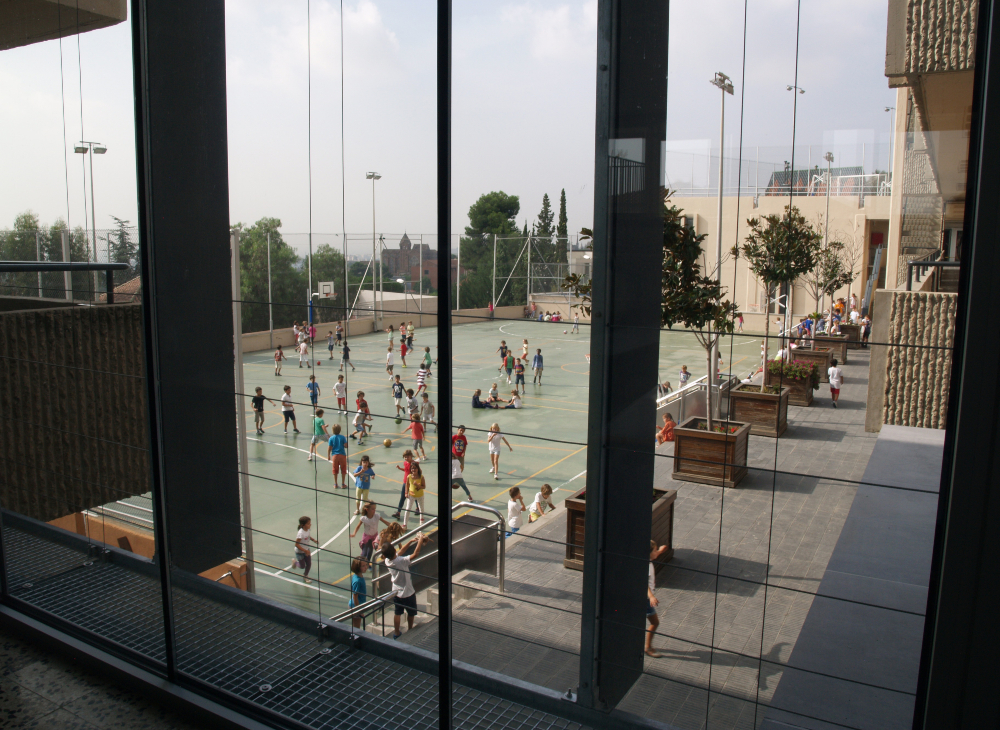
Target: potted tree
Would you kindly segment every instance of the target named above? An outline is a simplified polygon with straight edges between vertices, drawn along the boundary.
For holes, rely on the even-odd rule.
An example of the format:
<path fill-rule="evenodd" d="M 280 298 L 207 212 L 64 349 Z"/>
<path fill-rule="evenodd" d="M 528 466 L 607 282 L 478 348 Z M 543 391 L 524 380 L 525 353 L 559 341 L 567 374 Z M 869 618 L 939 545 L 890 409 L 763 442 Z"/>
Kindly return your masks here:
<path fill-rule="evenodd" d="M 774 359 L 767 362 L 765 369 L 765 385 L 790 390 L 788 402 L 792 405 L 807 406 L 812 405 L 813 397 L 813 391 L 819 388 L 820 379 L 819 370 L 816 364 L 798 360 Z"/>
<path fill-rule="evenodd" d="M 661 288 L 662 324 L 669 328 L 679 324 L 689 329 L 705 351 L 708 374 L 713 372 L 712 349 L 722 335 L 733 331 L 735 306 L 725 299 L 721 285 L 712 278 L 702 275 L 699 263 L 706 234 L 698 235 L 684 224 L 681 209 L 671 204 L 667 192 L 664 199 L 662 284 Z M 706 417 L 690 417 L 675 428 L 673 475 L 674 479 L 735 487 L 747 473 L 747 449 L 750 424 L 730 421 L 719 422 L 715 419 L 712 387 L 706 387 Z"/>
<path fill-rule="evenodd" d="M 742 246 L 734 246 L 732 255 L 745 257 L 751 271 L 760 279 L 767 294 L 767 302 L 771 301 L 779 287 L 792 284 L 795 280 L 815 268 L 821 249 L 822 237 L 806 220 L 796 206 L 786 206 L 784 214 L 780 217 L 774 214 L 747 220 L 750 231 Z M 770 318 L 765 316 L 765 340 L 764 359 L 767 360 Z M 788 311 L 786 306 L 786 328 Z"/>
<path fill-rule="evenodd" d="M 754 435 L 777 437 L 784 433 L 787 427 L 787 412 L 791 389 L 783 385 L 748 384 L 741 385 L 730 392 L 730 418 L 751 424 L 750 433 Z"/>

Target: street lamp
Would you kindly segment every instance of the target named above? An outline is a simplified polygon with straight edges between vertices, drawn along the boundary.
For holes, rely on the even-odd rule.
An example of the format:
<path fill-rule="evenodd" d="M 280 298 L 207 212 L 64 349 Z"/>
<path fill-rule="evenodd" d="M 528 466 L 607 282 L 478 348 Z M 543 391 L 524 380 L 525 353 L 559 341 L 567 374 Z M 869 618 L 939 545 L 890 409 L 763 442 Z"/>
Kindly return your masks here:
<path fill-rule="evenodd" d="M 74 145 L 74 152 L 78 154 L 90 154 L 91 217 L 92 221 L 93 261 L 97 261 L 96 221 L 95 216 L 93 172 L 93 154 L 104 155 L 107 151 L 107 147 L 101 143 L 86 141 L 80 141 Z M 97 291 L 97 279 L 98 273 L 94 271 L 94 290 Z M 86 188 L 84 192 L 86 196 Z"/>
<path fill-rule="evenodd" d="M 723 206 L 724 145 L 724 120 L 725 98 L 727 94 L 733 95 L 733 86 L 729 77 L 721 72 L 717 72 L 710 83 L 720 89 L 721 93 L 720 126 L 720 156 L 718 172 L 717 221 L 716 244 L 716 280 L 721 284 Z M 711 359 L 713 372 L 717 372 L 718 350 L 718 338 L 716 338 L 712 350 Z M 714 382 L 714 376 L 710 372 L 709 377 L 709 383 Z"/>
<path fill-rule="evenodd" d="M 380 174 L 374 171 L 366 172 L 366 179 L 372 180 L 373 192 L 372 191 L 373 232 L 373 245 L 372 264 L 373 282 L 372 286 L 373 300 L 373 322 L 377 322 L 376 305 L 375 267 L 376 247 L 375 212 L 375 182 L 381 178 Z"/>

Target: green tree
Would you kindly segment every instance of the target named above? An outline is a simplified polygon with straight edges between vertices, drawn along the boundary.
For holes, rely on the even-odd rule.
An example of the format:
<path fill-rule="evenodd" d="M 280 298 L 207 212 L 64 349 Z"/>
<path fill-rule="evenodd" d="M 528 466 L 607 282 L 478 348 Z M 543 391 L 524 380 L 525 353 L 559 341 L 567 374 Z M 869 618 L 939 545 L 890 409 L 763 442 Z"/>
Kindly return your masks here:
<path fill-rule="evenodd" d="M 295 322 L 307 319 L 307 277 L 295 250 L 284 242 L 280 232 L 281 219 L 265 217 L 250 226 L 240 223 L 232 225 L 231 230 L 240 234 L 240 261 L 243 332 L 265 331 L 269 327 L 268 304 L 268 234 L 270 234 L 271 283 L 271 298 L 275 328 L 289 327 Z"/>
<path fill-rule="evenodd" d="M 318 306 L 314 310 L 314 321 L 336 321 L 344 318 L 344 311 L 345 261 L 343 255 L 328 244 L 322 244 L 313 252 L 311 262 L 314 291 L 318 291 L 318 282 L 334 281 L 335 298 L 331 299 L 318 299 Z M 308 272 L 309 256 L 306 256 L 305 270 Z"/>
<path fill-rule="evenodd" d="M 549 196 L 543 193 L 542 207 L 538 215 L 535 227 L 535 236 L 549 243 L 555 231 L 553 227 L 554 215 L 551 206 Z"/>
<path fill-rule="evenodd" d="M 39 256 L 44 261 L 63 261 L 61 231 L 66 230 L 66 223 L 59 218 L 49 229 L 40 223 L 38 216 L 29 210 L 15 217 L 13 228 L 0 233 L 0 260 L 21 261 L 35 261 Z M 0 274 L 0 293 L 7 295 L 26 296 L 38 296 L 38 273 Z M 90 260 L 86 233 L 79 226 L 70 236 L 70 261 L 84 261 Z M 43 297 L 63 298 L 65 294 L 64 275 L 60 272 L 43 273 L 42 280 Z M 93 276 L 85 272 L 72 274 L 73 299 L 93 299 Z"/>
<path fill-rule="evenodd" d="M 15 261 L 35 261 L 37 257 L 37 248 L 40 236 L 44 235 L 37 215 L 29 210 L 16 216 L 12 229 L 3 232 L 0 236 L 0 260 Z M 0 293 L 11 296 L 38 296 L 38 278 L 36 273 L 0 273 Z M 46 292 L 46 296 L 55 296 L 55 293 Z"/>
<path fill-rule="evenodd" d="M 669 202 L 670 192 L 665 191 L 663 207 L 663 260 L 661 290 L 662 324 L 668 328 L 680 324 L 690 329 L 705 350 L 709 375 L 713 372 L 712 351 L 722 334 L 733 332 L 735 306 L 724 298 L 726 292 L 715 279 L 702 274 L 699 261 L 702 255 L 702 244 L 707 234 L 696 235 L 692 229 L 684 225 L 683 211 Z M 712 387 L 706 389 L 707 425 L 710 432 L 713 428 Z"/>
<path fill-rule="evenodd" d="M 520 231 L 516 223 L 516 217 L 520 209 L 518 196 L 507 194 L 501 191 L 494 191 L 481 196 L 469 209 L 469 223 L 460 242 L 462 268 L 468 272 L 462 282 L 462 303 L 465 308 L 487 307 L 492 297 L 494 236 L 498 236 L 497 247 L 496 269 L 499 281 L 503 281 L 514 266 L 517 255 L 524 242 L 516 244 Z M 514 301 L 516 296 L 526 296 L 526 281 L 511 282 L 498 305 Z M 513 241 L 505 237 L 517 237 Z"/>
<path fill-rule="evenodd" d="M 139 269 L 139 249 L 137 231 L 130 225 L 129 221 L 121 219 L 115 216 L 111 216 L 115 222 L 115 228 L 108 232 L 103 238 L 99 237 L 99 241 L 103 241 L 107 252 L 109 261 L 117 263 L 124 263 L 129 265 L 129 269 L 125 271 L 115 272 L 114 279 L 117 286 L 135 277 Z"/>
<path fill-rule="evenodd" d="M 769 303 L 780 286 L 788 285 L 815 268 L 822 246 L 822 237 L 806 220 L 795 206 L 785 206 L 785 213 L 780 217 L 774 214 L 748 220 L 749 233 L 743 245 L 733 247 L 732 254 L 737 257 L 741 255 L 745 258 L 751 270 L 763 284 Z M 768 352 L 770 317 L 765 315 L 765 353 Z"/>
<path fill-rule="evenodd" d="M 556 233 L 557 237 L 564 239 L 568 238 L 568 222 L 566 206 L 566 194 L 565 189 L 562 189 L 560 196 L 560 203 L 557 228 Z"/>

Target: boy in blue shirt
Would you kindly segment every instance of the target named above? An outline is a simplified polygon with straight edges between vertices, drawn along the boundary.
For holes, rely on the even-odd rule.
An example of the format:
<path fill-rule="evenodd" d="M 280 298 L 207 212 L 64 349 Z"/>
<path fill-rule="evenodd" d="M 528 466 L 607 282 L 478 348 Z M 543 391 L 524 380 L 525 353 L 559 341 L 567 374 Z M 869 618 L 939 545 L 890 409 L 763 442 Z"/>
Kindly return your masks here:
<path fill-rule="evenodd" d="M 362 500 L 367 502 L 368 498 L 371 480 L 376 475 L 371 466 L 369 455 L 365 455 L 361 457 L 361 462 L 353 473 L 355 477 L 356 487 L 356 508 L 355 515 L 360 515 L 360 509 Z"/>
<path fill-rule="evenodd" d="M 313 408 L 315 409 L 318 403 L 318 399 L 320 395 L 320 387 L 316 381 L 315 375 L 310 375 L 309 380 L 306 386 Z"/>
<path fill-rule="evenodd" d="M 536 349 L 536 353 L 533 359 L 532 364 L 533 374 L 534 372 L 533 382 L 541 386 L 543 367 L 543 358 L 540 349 Z"/>

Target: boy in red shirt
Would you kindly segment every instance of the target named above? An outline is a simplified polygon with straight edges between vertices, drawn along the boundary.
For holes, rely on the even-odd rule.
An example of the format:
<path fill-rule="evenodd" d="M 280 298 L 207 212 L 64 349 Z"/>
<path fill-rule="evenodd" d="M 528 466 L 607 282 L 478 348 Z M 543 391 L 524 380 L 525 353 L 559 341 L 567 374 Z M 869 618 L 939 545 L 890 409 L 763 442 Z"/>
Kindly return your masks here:
<path fill-rule="evenodd" d="M 422 422 L 418 413 L 413 413 L 411 416 L 411 422 L 403 432 L 411 431 L 412 435 L 414 452 L 419 451 L 423 459 L 427 458 L 422 444 L 424 433 L 424 427 Z"/>
<path fill-rule="evenodd" d="M 468 444 L 468 440 L 465 434 L 465 425 L 459 425 L 457 432 L 452 438 L 452 453 L 455 458 L 459 460 L 464 471 L 464 459 Z"/>

